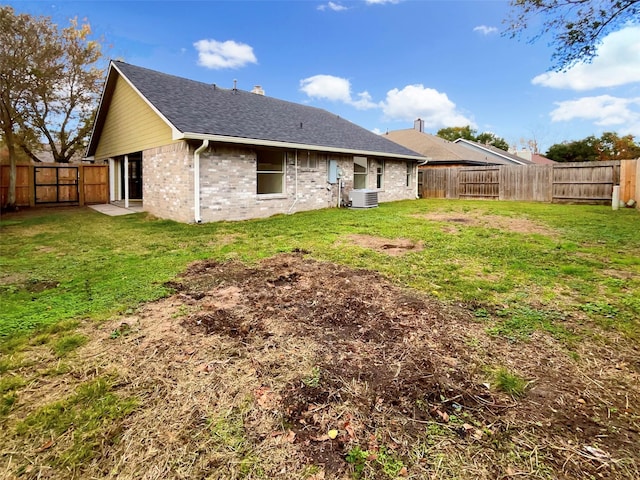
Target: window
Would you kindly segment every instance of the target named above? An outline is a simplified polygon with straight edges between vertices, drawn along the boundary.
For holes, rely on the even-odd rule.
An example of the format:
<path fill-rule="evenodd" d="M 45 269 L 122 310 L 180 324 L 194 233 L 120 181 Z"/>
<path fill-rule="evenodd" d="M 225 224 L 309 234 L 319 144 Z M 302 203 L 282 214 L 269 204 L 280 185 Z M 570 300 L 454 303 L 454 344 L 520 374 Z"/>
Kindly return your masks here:
<path fill-rule="evenodd" d="M 300 169 L 316 170 L 318 169 L 319 159 L 320 155 L 315 152 L 305 151 L 300 151 L 298 154 L 298 165 Z"/>
<path fill-rule="evenodd" d="M 407 162 L 406 179 L 406 187 L 410 187 L 412 182 L 413 164 L 413 163 L 409 161 Z"/>
<path fill-rule="evenodd" d="M 280 194 L 284 193 L 284 162 L 285 156 L 284 152 L 278 151 L 259 151 L 257 154 L 257 194 Z"/>
<path fill-rule="evenodd" d="M 384 184 L 383 182 L 384 178 L 384 161 L 380 160 L 378 165 L 376 168 L 376 188 L 378 189 L 382 189 Z"/>
<path fill-rule="evenodd" d="M 354 189 L 365 189 L 367 186 L 367 175 L 368 163 L 366 157 L 354 157 Z"/>

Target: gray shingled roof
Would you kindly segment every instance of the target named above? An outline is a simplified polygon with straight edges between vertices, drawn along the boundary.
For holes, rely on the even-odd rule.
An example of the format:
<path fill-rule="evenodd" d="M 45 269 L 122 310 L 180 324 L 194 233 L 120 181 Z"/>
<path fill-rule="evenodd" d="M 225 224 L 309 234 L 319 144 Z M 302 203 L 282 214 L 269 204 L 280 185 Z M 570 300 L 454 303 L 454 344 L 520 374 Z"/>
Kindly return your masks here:
<path fill-rule="evenodd" d="M 248 139 L 253 139 L 350 150 L 359 150 L 374 153 L 420 157 L 420 154 L 388 140 L 325 110 L 239 90 L 227 89 L 115 61 L 112 63 L 139 91 L 179 132 L 206 135 L 216 135 Z"/>

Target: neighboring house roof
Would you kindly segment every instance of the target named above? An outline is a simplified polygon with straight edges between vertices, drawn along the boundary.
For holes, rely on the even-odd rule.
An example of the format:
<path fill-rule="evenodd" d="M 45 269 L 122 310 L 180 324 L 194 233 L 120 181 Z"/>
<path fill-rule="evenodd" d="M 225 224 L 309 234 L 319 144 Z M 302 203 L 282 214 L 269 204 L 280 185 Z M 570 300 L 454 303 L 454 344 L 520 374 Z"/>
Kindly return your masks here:
<path fill-rule="evenodd" d="M 87 153 L 88 157 L 95 154 L 101 131 L 106 118 L 110 97 L 113 93 L 118 75 L 123 77 L 130 85 L 173 130 L 173 139 L 193 139 L 278 147 L 307 149 L 420 160 L 425 160 L 418 153 L 383 138 L 328 111 L 236 89 L 225 89 L 215 85 L 195 81 L 112 60 Z"/>
<path fill-rule="evenodd" d="M 538 154 L 532 154 L 532 159 L 531 159 L 534 164 L 547 165 L 558 163 L 542 155 Z"/>
<path fill-rule="evenodd" d="M 549 165 L 558 163 L 544 156 L 537 153 L 534 153 L 530 150 L 525 148 L 520 150 L 514 149 L 510 149 L 508 153 L 512 154 L 530 161 L 534 164 L 543 165 Z"/>
<path fill-rule="evenodd" d="M 468 148 L 455 142 L 451 142 L 435 135 L 425 133 L 415 128 L 411 129 L 397 130 L 388 132 L 382 136 L 419 153 L 429 158 L 428 165 L 512 165 L 514 162 L 491 151 L 481 151 Z"/>
<path fill-rule="evenodd" d="M 525 159 L 493 146 L 480 143 L 462 138 L 457 138 L 454 143 L 474 151 L 484 153 L 488 156 L 491 156 L 497 159 L 502 159 L 503 164 L 512 165 L 530 165 L 534 162 Z"/>

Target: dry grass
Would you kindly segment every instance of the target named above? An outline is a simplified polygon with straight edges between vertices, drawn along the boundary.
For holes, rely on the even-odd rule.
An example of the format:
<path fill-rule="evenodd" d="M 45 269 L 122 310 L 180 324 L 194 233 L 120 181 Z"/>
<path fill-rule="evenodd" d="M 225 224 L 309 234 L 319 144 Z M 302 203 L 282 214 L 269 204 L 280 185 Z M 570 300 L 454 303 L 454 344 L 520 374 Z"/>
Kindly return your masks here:
<path fill-rule="evenodd" d="M 464 308 L 449 306 L 389 284 L 376 273 L 307 260 L 301 255 L 279 255 L 250 268 L 238 262 L 194 264 L 175 285 L 175 296 L 143 306 L 135 314 L 105 323 L 83 325 L 79 332 L 91 340 L 77 350 L 66 374 L 43 376 L 42 372 L 62 363 L 45 345 L 31 345 L 21 354 L 31 359 L 15 370 L 28 384 L 18 390 L 19 403 L 4 419 L 0 473 L 7 478 L 116 478 L 120 479 L 221 478 L 341 479 L 346 478 L 588 478 L 638 478 L 640 378 L 635 347 L 612 335 L 611 343 L 578 347 L 579 361 L 572 358 L 561 344 L 543 332 L 535 332 L 529 342 L 512 342 L 485 334 L 485 325 Z M 42 431 L 19 435 L 19 421 L 60 399 L 70 398 L 79 386 L 110 378 L 110 392 L 123 401 L 135 397 L 137 408 L 100 429 L 99 442 L 85 461 L 71 465 L 59 463 L 80 430 L 80 425 L 60 433 Z M 499 366 L 528 380 L 526 393 L 517 399 L 494 388 L 489 371 Z"/>

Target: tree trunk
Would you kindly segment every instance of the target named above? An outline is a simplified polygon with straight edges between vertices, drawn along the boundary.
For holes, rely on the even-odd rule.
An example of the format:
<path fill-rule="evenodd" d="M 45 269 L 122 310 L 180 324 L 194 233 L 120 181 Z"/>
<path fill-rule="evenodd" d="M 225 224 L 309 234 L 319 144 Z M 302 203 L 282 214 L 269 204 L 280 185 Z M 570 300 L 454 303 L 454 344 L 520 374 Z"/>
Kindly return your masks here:
<path fill-rule="evenodd" d="M 6 145 L 8 152 L 10 164 L 9 177 L 9 182 L 7 200 L 4 206 L 4 210 L 13 211 L 17 210 L 16 201 L 16 185 L 17 163 L 16 155 L 13 132 L 9 129 L 5 134 Z"/>

